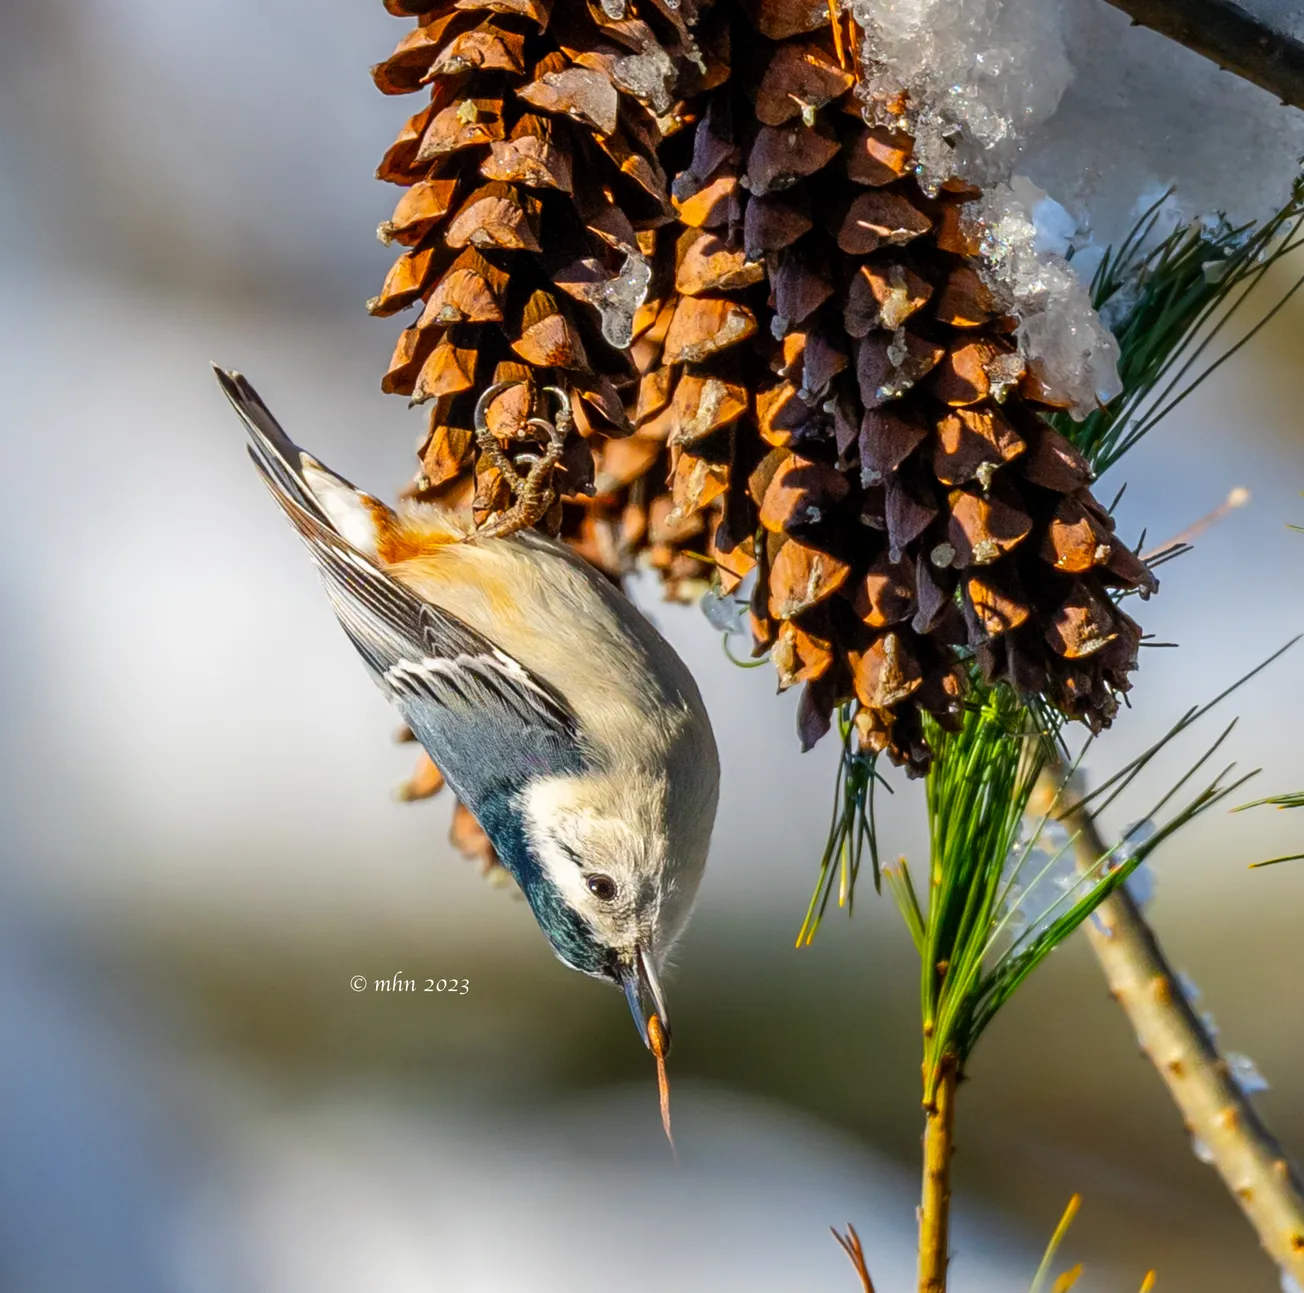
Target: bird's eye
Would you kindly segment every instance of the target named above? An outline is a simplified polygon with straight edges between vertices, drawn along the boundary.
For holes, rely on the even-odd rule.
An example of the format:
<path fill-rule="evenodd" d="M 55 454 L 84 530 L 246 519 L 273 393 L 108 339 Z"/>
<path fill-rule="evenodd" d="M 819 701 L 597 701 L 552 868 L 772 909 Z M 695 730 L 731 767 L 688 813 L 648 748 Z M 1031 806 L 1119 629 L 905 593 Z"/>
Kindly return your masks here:
<path fill-rule="evenodd" d="M 611 877 L 601 874 L 593 874 L 586 877 L 586 885 L 590 892 L 601 901 L 609 902 L 615 898 L 617 891 L 617 885 Z"/>

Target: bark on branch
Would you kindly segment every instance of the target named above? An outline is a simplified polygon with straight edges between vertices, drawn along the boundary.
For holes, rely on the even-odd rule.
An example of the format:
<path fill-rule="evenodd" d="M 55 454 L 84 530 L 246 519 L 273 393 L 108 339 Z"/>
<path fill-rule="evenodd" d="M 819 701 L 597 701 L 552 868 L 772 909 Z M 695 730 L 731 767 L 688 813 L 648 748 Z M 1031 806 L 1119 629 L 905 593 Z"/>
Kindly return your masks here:
<path fill-rule="evenodd" d="M 1283 103 L 1304 109 L 1304 42 L 1269 25 L 1232 0 L 1108 0 L 1132 19 L 1133 23 L 1153 29 L 1278 97 Z"/>
<path fill-rule="evenodd" d="M 951 1191 L 951 1162 L 954 1151 L 954 1104 L 959 1075 L 955 1063 L 944 1059 L 933 1104 L 925 1109 L 926 1119 L 923 1143 L 923 1176 L 919 1222 L 919 1293 L 946 1293 L 949 1258 L 949 1222 Z"/>
<path fill-rule="evenodd" d="M 1114 997 L 1129 1018 L 1142 1050 L 1164 1081 L 1191 1134 L 1206 1146 L 1213 1164 L 1276 1264 L 1304 1287 L 1304 1187 L 1284 1153 L 1234 1079 L 1225 1060 L 1183 991 L 1152 929 L 1126 889 L 1121 887 L 1097 909 L 1099 922 L 1087 921 L 1084 927 Z M 1075 806 L 1052 811 L 1075 838 L 1074 851 L 1080 872 L 1092 868 L 1108 851 L 1088 810 Z M 1040 782 L 1030 808 L 1039 816 L 1053 808 L 1059 776 L 1053 768 Z"/>

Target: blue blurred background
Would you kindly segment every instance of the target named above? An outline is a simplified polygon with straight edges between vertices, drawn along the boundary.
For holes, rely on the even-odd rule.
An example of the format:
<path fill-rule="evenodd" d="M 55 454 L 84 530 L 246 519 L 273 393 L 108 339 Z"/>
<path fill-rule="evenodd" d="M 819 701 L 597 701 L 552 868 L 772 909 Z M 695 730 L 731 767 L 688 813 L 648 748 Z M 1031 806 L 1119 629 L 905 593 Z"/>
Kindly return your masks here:
<path fill-rule="evenodd" d="M 5 497 L 0 524 L 4 601 L 0 888 L 0 1288 L 9 1293 L 422 1293 L 431 1290 L 853 1289 L 856 1281 L 826 1227 L 856 1223 L 881 1290 L 911 1287 L 919 1125 L 916 966 L 896 915 L 866 887 L 853 921 L 829 919 L 812 950 L 792 950 L 826 827 L 835 749 L 797 754 L 791 697 L 774 698 L 771 671 L 735 669 L 700 614 L 638 594 L 701 678 L 723 748 L 724 798 L 702 902 L 672 981 L 677 1165 L 660 1139 L 652 1074 L 618 998 L 555 964 L 519 900 L 486 885 L 444 840 L 451 803 L 395 804 L 413 749 L 391 745 L 395 719 L 357 666 L 292 535 L 266 499 L 206 365 L 213 359 L 248 372 L 300 441 L 380 494 L 408 478 L 421 417 L 377 389 L 397 329 L 363 312 L 390 259 L 370 235 L 395 198 L 369 176 L 409 107 L 380 98 L 365 74 L 404 30 L 373 0 L 306 5 L 286 0 L 8 0 L 0 5 L 0 354 Z M 1270 1293 L 1278 1282 L 1141 1057 L 1084 944 L 1075 940 L 1035 976 L 981 1045 L 960 1103 L 956 1293 L 1023 1288 L 1070 1192 L 1086 1196 L 1065 1257 L 1088 1263 L 1080 1290 L 1134 1290 L 1152 1265 L 1164 1290 Z M 1146 654 L 1133 705 L 1089 762 L 1097 780 L 1304 626 L 1304 480 L 1298 388 L 1304 307 L 1292 305 L 1116 471 L 1124 531 L 1164 539 L 1244 485 L 1254 498 L 1168 570 L 1145 626 L 1181 650 Z M 1175 959 L 1200 985 L 1231 1049 L 1251 1054 L 1272 1085 L 1258 1100 L 1290 1149 L 1304 1158 L 1304 863 L 1249 873 L 1247 862 L 1300 849 L 1304 815 L 1218 812 L 1159 854 L 1152 915 Z M 1238 693 L 1228 757 L 1263 769 L 1258 794 L 1304 786 L 1299 652 Z M 922 858 L 921 788 L 902 782 L 881 815 L 887 850 Z M 467 996 L 354 994 L 349 978 L 469 978 Z M 1180 754 L 1110 815 L 1115 833 L 1144 812 Z M 1276 270 L 1257 302 L 1266 309 L 1304 265 Z M 1245 173 L 1237 184 L 1281 187 L 1282 176 Z"/>

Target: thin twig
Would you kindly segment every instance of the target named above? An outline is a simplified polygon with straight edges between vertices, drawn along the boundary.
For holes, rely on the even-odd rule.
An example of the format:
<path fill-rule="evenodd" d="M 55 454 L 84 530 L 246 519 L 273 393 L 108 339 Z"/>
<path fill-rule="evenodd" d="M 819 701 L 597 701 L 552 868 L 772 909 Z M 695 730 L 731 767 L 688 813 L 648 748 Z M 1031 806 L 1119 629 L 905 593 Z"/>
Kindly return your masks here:
<path fill-rule="evenodd" d="M 1135 24 L 1151 28 L 1275 95 L 1284 103 L 1304 109 L 1304 43 L 1260 19 L 1232 0 L 1110 0 L 1111 4 L 1125 12 Z"/>
<path fill-rule="evenodd" d="M 848 1224 L 845 1236 L 833 1227 L 829 1228 L 836 1240 L 846 1253 L 861 1281 L 863 1293 L 875 1293 L 874 1285 L 869 1273 L 861 1241 L 853 1225 Z"/>
<path fill-rule="evenodd" d="M 1114 997 L 1129 1018 L 1141 1048 L 1163 1079 L 1192 1136 L 1206 1147 L 1212 1163 L 1253 1227 L 1265 1249 L 1281 1269 L 1304 1284 L 1304 1185 L 1236 1081 L 1209 1032 L 1181 988 L 1155 934 L 1124 886 L 1098 906 L 1095 920 L 1085 923 L 1086 932 Z M 1109 852 L 1089 811 L 1079 802 L 1055 814 L 1075 838 L 1074 849 L 1079 871 L 1094 867 Z M 1054 767 L 1043 774 L 1033 798 L 1034 812 L 1052 802 L 1060 780 Z"/>
<path fill-rule="evenodd" d="M 957 1065 L 948 1059 L 943 1059 L 938 1077 L 933 1103 L 927 1107 L 924 1137 L 923 1176 L 919 1222 L 919 1293 L 946 1293 L 949 1252 L 949 1217 L 951 1193 L 951 1162 L 953 1155 L 954 1105 L 958 1076 Z"/>

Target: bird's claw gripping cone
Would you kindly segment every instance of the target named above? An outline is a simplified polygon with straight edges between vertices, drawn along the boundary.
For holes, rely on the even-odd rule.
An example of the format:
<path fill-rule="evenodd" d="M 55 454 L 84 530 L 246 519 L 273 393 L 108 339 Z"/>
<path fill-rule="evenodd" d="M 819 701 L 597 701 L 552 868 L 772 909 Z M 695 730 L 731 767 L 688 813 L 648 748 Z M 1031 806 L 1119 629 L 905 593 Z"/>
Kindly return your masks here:
<path fill-rule="evenodd" d="M 523 476 L 515 464 L 506 454 L 488 425 L 488 409 L 494 398 L 516 382 L 499 382 L 489 387 L 477 401 L 474 416 L 475 438 L 480 451 L 499 472 L 514 499 L 508 510 L 485 521 L 476 530 L 476 538 L 505 537 L 532 527 L 549 512 L 558 498 L 552 475 L 561 462 L 567 436 L 575 425 L 569 397 L 560 387 L 550 386 L 543 388 L 557 398 L 559 408 L 555 420 L 538 417 L 527 418 L 525 425 L 528 429 L 545 434 L 547 442 L 538 452 L 528 451 L 515 454 L 517 461 L 529 467 Z"/>

